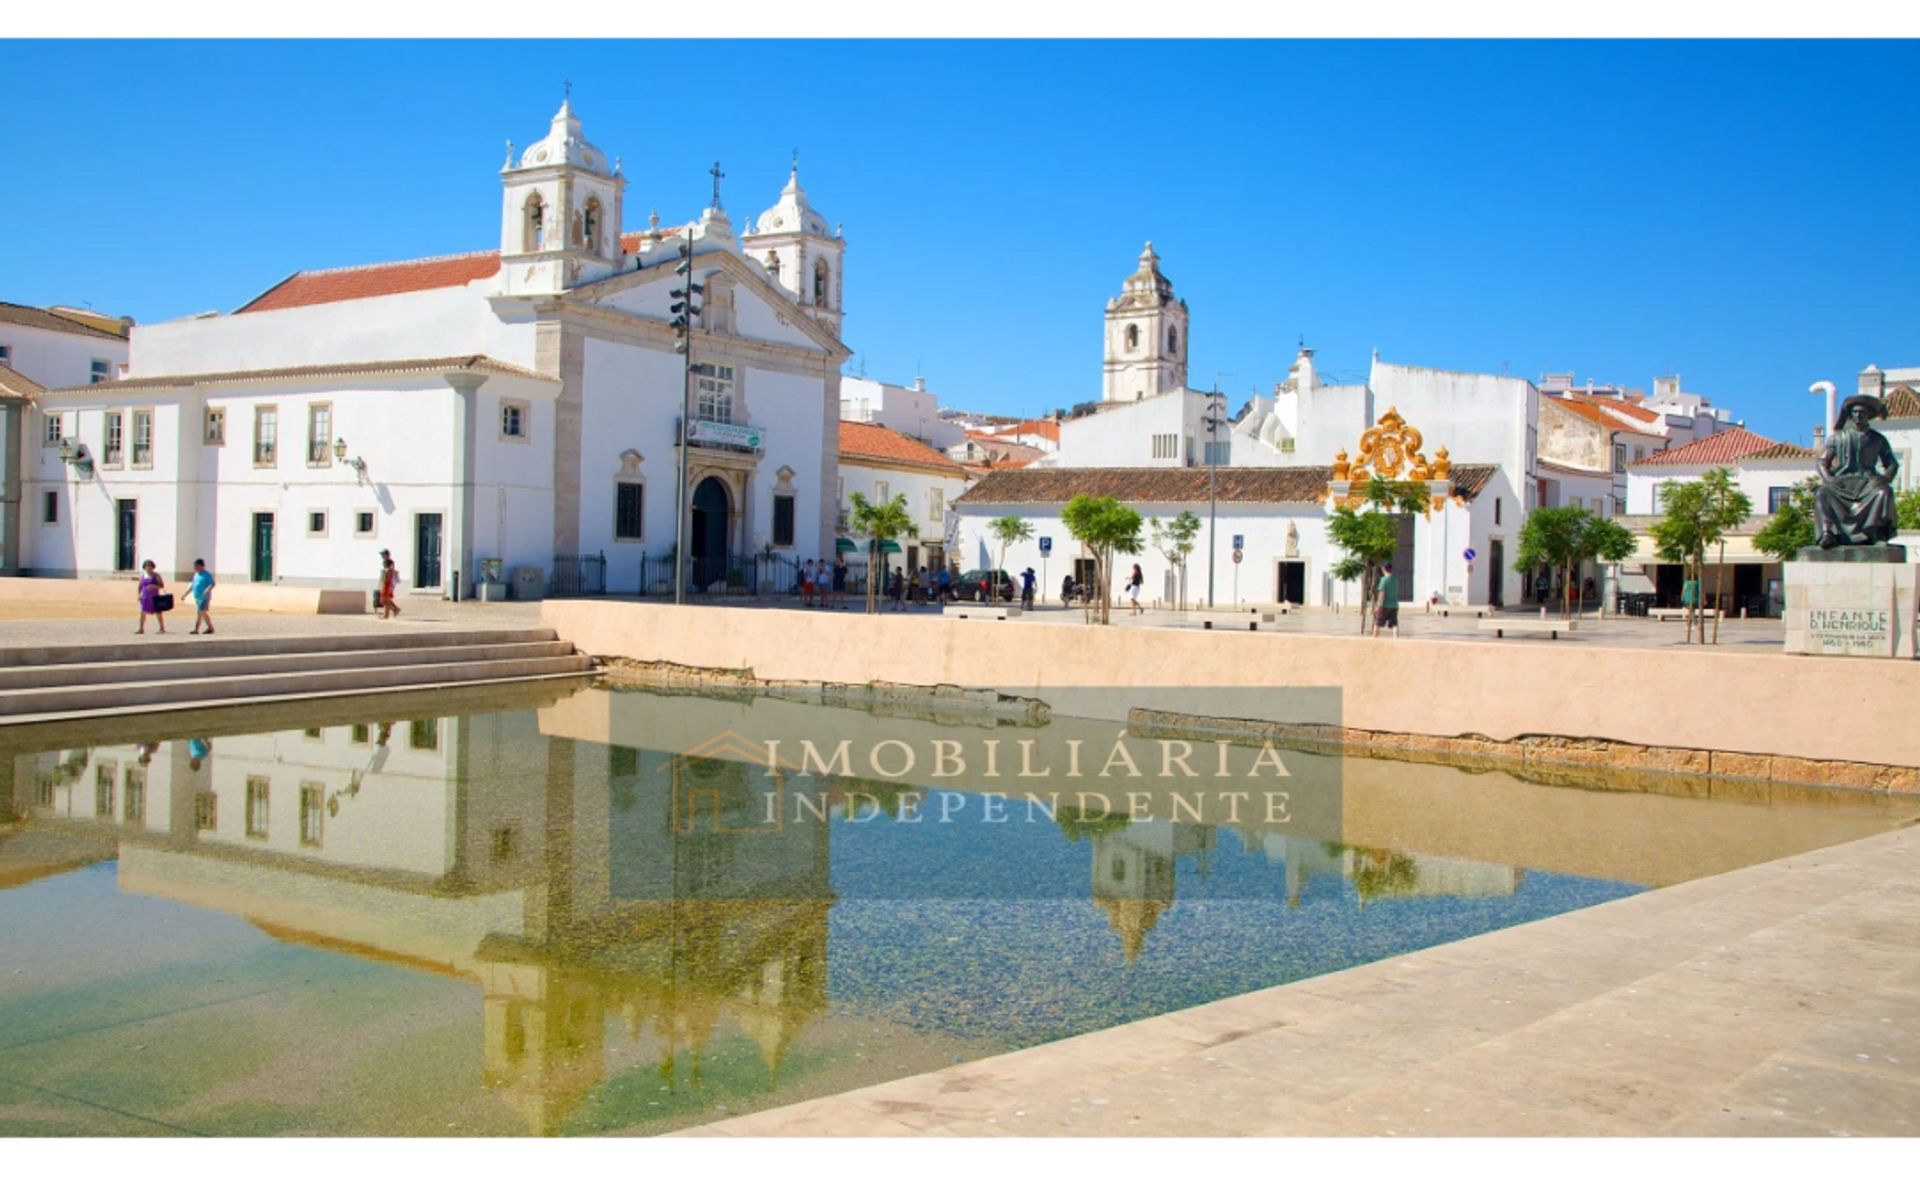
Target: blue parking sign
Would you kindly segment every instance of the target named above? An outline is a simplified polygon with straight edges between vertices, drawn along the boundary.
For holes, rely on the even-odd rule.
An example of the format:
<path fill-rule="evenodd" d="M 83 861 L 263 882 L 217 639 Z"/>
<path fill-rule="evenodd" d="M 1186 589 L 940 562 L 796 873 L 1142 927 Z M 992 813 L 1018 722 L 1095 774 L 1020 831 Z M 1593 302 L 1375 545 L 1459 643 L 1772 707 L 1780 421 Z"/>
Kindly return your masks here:
<path fill-rule="evenodd" d="M 1052 540 L 1050 536 L 1041 536 L 1039 539 L 1039 545 L 1040 553 L 1044 556 L 1049 555 L 1052 547 Z"/>
<path fill-rule="evenodd" d="M 1244 535 L 1238 534 L 1234 534 L 1231 547 L 1235 550 L 1245 550 L 1244 539 Z"/>

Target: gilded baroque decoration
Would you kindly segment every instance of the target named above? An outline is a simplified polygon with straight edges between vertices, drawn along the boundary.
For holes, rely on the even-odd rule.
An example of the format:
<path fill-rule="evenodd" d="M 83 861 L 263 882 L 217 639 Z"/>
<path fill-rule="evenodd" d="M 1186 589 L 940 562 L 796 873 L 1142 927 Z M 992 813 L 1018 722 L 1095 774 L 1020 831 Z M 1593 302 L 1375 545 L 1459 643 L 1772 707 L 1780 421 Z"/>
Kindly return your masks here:
<path fill-rule="evenodd" d="M 1344 448 L 1337 453 L 1332 466 L 1332 481 L 1349 483 L 1348 492 L 1331 503 L 1360 509 L 1366 502 L 1365 486 L 1376 476 L 1386 480 L 1430 482 L 1450 480 L 1451 461 L 1445 446 L 1438 450 L 1434 461 L 1430 462 L 1421 450 L 1424 440 L 1420 430 L 1407 424 L 1394 407 L 1389 409 L 1376 424 L 1362 432 L 1357 456 L 1350 461 Z M 1446 498 L 1443 493 L 1432 497 L 1432 508 L 1443 508 Z"/>

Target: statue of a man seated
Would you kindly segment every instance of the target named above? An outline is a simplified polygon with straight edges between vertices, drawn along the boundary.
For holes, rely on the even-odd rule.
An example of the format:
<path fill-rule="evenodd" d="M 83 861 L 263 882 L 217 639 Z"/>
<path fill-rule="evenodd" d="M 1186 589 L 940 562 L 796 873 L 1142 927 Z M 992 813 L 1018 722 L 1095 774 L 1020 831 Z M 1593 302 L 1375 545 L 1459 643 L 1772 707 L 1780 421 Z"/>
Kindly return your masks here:
<path fill-rule="evenodd" d="M 1887 416 L 1883 400 L 1865 394 L 1846 399 L 1818 465 L 1823 478 L 1815 496 L 1817 542 L 1823 550 L 1845 545 L 1888 544 L 1898 531 L 1893 482 L 1900 466 L 1887 439 L 1870 425 L 1870 420 Z"/>

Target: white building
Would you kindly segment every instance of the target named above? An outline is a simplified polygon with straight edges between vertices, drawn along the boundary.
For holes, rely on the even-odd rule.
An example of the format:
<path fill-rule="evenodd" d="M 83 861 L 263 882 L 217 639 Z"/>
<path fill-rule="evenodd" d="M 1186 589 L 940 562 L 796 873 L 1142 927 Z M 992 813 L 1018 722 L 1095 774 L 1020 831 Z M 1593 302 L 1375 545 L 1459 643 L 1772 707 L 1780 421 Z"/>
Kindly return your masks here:
<path fill-rule="evenodd" d="M 559 556 L 605 553 L 610 588 L 638 587 L 642 554 L 662 558 L 675 541 L 679 417 L 691 400 L 688 553 L 698 564 L 771 547 L 798 556 L 832 551 L 837 468 L 844 241 L 810 205 L 794 173 L 775 206 L 737 233 L 718 199 L 689 227 L 622 233 L 627 175 L 583 135 L 570 104 L 563 104 L 546 135 L 504 164 L 499 248 L 447 257 L 293 274 L 233 313 L 135 328 L 126 379 L 47 391 L 33 432 L 74 438 L 70 458 L 51 446 L 32 455 L 26 497 L 45 521 L 26 535 L 21 564 L 42 575 L 112 576 L 151 556 L 169 574 L 204 556 L 220 580 L 368 586 L 381 548 L 391 549 L 407 587 L 436 592 L 453 579 L 470 586 L 485 558 L 545 569 Z M 673 322 L 680 250 L 691 243 L 691 279 L 705 287 L 690 332 L 695 372 L 691 397 Z"/>
<path fill-rule="evenodd" d="M 899 539 L 903 556 L 890 562 L 910 570 L 939 568 L 947 559 L 947 524 L 952 505 L 968 487 L 972 476 L 965 468 L 926 444 L 889 427 L 842 421 L 839 430 L 839 479 L 838 512 L 840 533 L 847 536 L 852 494 L 859 493 L 872 503 L 883 503 L 902 495 L 918 534 Z M 847 538 L 856 551 L 863 545 Z"/>
<path fill-rule="evenodd" d="M 889 428 L 943 450 L 963 441 L 966 434 L 965 426 L 942 418 L 934 394 L 927 389 L 924 379 L 917 376 L 910 388 L 863 378 L 843 376 L 841 380 L 840 417 L 843 422 L 867 423 Z"/>

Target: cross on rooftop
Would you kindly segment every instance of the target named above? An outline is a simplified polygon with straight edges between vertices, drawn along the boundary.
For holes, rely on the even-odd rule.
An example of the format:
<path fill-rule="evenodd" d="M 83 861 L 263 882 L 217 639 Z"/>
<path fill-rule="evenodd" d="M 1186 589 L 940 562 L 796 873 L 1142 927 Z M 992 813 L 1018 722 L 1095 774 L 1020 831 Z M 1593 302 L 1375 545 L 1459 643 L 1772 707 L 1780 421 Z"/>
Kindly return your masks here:
<path fill-rule="evenodd" d="M 721 171 L 721 163 L 717 160 L 709 173 L 714 178 L 713 184 L 712 208 L 721 210 L 720 182 L 726 174 Z"/>

